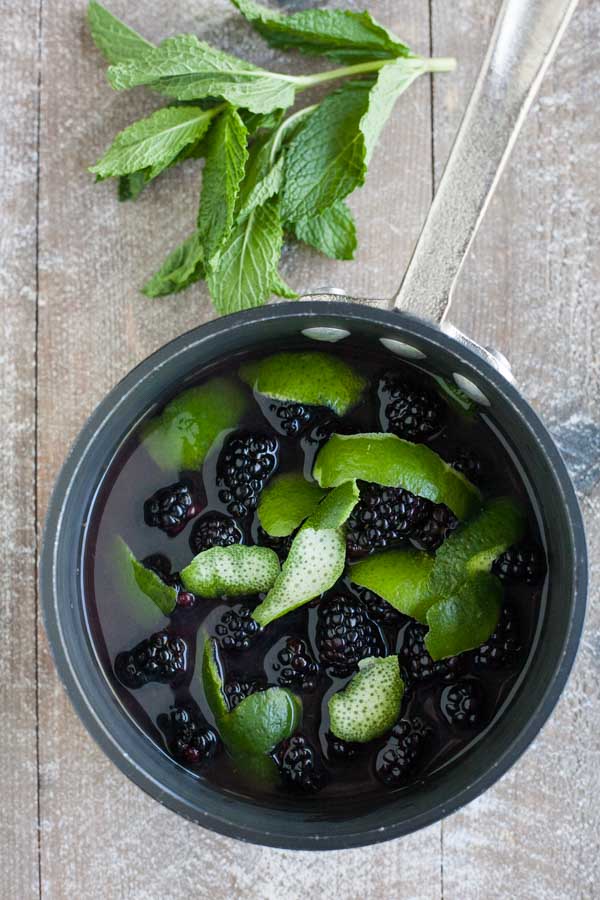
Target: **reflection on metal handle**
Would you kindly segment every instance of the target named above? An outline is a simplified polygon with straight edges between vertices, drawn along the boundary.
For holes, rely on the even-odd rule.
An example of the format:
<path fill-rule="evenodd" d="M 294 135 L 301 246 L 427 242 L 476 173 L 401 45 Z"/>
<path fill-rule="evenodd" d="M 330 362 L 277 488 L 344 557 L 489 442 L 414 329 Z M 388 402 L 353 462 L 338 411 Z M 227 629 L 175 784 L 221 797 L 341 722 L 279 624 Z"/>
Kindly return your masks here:
<path fill-rule="evenodd" d="M 461 125 L 439 187 L 402 284 L 393 302 L 395 307 L 439 322 L 443 321 L 451 302 L 453 290 L 464 260 L 540 83 L 572 14 L 578 0 L 504 0 L 483 66 Z"/>

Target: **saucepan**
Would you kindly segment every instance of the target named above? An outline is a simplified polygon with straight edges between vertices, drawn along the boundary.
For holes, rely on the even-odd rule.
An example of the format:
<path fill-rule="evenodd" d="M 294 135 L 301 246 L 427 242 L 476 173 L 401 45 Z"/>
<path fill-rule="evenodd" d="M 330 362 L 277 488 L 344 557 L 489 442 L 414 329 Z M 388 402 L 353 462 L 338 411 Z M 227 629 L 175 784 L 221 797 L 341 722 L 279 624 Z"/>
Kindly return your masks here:
<path fill-rule="evenodd" d="M 548 431 L 517 389 L 508 362 L 500 353 L 485 349 L 452 327 L 446 318 L 458 273 L 524 118 L 576 4 L 576 0 L 505 0 L 477 83 L 436 196 L 402 284 L 392 301 L 359 300 L 336 290 L 309 291 L 300 302 L 276 304 L 235 314 L 196 328 L 160 349 L 125 377 L 101 403 L 82 430 L 57 481 L 48 514 L 41 563 L 41 594 L 48 638 L 62 679 L 80 717 L 105 752 L 132 780 L 169 808 L 211 829 L 241 839 L 284 848 L 327 849 L 359 846 L 401 836 L 438 820 L 488 789 L 523 753 L 554 708 L 572 667 L 583 625 L 587 585 L 586 547 L 582 519 L 569 474 Z M 493 727 L 459 764 L 442 771 L 400 799 L 374 808 L 351 807 L 342 818 L 321 807 L 312 810 L 276 809 L 225 794 L 198 779 L 182 778 L 182 769 L 168 758 L 132 723 L 114 695 L 96 659 L 85 622 L 82 580 L 83 541 L 87 519 L 103 474 L 131 427 L 166 391 L 175 391 L 191 371 L 258 345 L 277 347 L 302 334 L 306 340 L 344 341 L 350 334 L 386 354 L 419 360 L 419 365 L 454 382 L 486 411 L 486 415 L 517 454 L 523 478 L 538 509 L 550 567 L 549 587 L 534 646 L 514 698 Z"/>

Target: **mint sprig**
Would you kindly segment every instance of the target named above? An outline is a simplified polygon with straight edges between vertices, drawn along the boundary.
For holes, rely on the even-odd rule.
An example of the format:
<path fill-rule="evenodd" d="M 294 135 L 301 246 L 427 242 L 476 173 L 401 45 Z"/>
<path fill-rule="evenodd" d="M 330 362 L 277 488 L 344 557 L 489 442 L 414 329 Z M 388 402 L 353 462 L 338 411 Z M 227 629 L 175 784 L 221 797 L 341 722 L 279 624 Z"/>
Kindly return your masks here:
<path fill-rule="evenodd" d="M 271 45 L 340 61 L 343 67 L 307 75 L 273 72 L 224 52 L 191 35 L 178 35 L 153 45 L 93 0 L 87 12 L 92 37 L 109 62 L 108 79 L 114 90 L 124 90 L 143 85 L 169 99 L 171 103 L 125 129 L 91 170 L 99 179 L 119 178 L 119 200 L 135 200 L 153 179 L 184 160 L 206 158 L 195 233 L 171 253 L 159 271 L 145 284 L 144 293 L 153 298 L 181 290 L 205 278 L 217 312 L 227 313 L 264 304 L 272 294 L 294 299 L 298 294 L 284 283 L 277 269 L 285 238 L 295 237 L 334 259 L 352 259 L 356 248 L 356 225 L 344 199 L 365 182 L 368 166 L 380 134 L 399 96 L 423 73 L 453 69 L 454 60 L 421 58 L 367 13 L 344 10 L 311 10 L 285 15 L 251 0 L 232 0 L 233 5 Z M 316 84 L 351 79 L 317 104 L 285 114 L 301 93 Z"/>

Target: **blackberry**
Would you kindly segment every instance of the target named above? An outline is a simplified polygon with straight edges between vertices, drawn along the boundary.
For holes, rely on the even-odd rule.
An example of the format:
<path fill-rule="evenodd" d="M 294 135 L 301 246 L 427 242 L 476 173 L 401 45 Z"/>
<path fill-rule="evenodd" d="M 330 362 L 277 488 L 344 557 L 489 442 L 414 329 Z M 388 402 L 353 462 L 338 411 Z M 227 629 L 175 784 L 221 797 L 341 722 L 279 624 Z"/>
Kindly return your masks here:
<path fill-rule="evenodd" d="M 443 689 L 440 702 L 441 712 L 450 724 L 459 728 L 471 728 L 480 724 L 483 717 L 484 694 L 480 684 L 472 680 L 464 680 L 452 684 Z"/>
<path fill-rule="evenodd" d="M 434 677 L 446 679 L 462 672 L 465 666 L 465 657 L 461 655 L 437 661 L 433 660 L 425 646 L 424 640 L 428 630 L 427 627 L 416 622 L 411 622 L 404 631 L 403 641 L 399 654 L 400 662 L 408 677 L 409 681 L 426 681 Z"/>
<path fill-rule="evenodd" d="M 165 735 L 169 750 L 175 758 L 190 765 L 200 765 L 205 764 L 214 758 L 218 748 L 218 738 L 216 732 L 211 728 L 197 715 L 192 710 L 185 707 L 174 707 L 169 714 L 160 714 L 157 720 L 158 725 Z"/>
<path fill-rule="evenodd" d="M 250 607 L 239 604 L 225 611 L 214 629 L 222 649 L 232 651 L 242 651 L 248 649 L 261 630 L 260 626 L 252 617 L 252 611 Z"/>
<path fill-rule="evenodd" d="M 290 637 L 285 640 L 284 645 L 277 654 L 277 661 L 273 668 L 278 672 L 277 681 L 280 686 L 307 692 L 315 691 L 319 677 L 319 667 L 309 651 L 305 642 L 298 638 Z"/>
<path fill-rule="evenodd" d="M 402 614 L 381 597 L 365 588 L 355 588 L 355 592 L 366 606 L 370 618 L 382 625 L 387 626 L 399 625 L 403 618 Z"/>
<path fill-rule="evenodd" d="M 196 504 L 189 485 L 185 482 L 178 482 L 155 492 L 144 504 L 144 519 L 147 526 L 158 528 L 170 536 L 174 536 L 183 530 L 189 519 L 196 515 Z"/>
<path fill-rule="evenodd" d="M 484 467 L 482 459 L 467 448 L 458 451 L 450 463 L 452 467 L 459 471 L 470 481 L 476 484 L 481 483 L 484 472 Z"/>
<path fill-rule="evenodd" d="M 225 547 L 243 543 L 243 535 L 234 520 L 224 514 L 217 512 L 209 512 L 200 517 L 194 524 L 190 535 L 189 544 L 193 553 L 197 554 L 216 546 Z"/>
<path fill-rule="evenodd" d="M 152 571 L 162 579 L 166 583 L 172 583 L 176 578 L 171 573 L 171 562 L 165 555 L 158 553 L 145 557 L 142 561 L 142 565 Z"/>
<path fill-rule="evenodd" d="M 192 608 L 196 606 L 197 600 L 196 596 L 193 593 L 181 590 L 177 594 L 176 602 L 178 607 L 185 608 Z"/>
<path fill-rule="evenodd" d="M 449 508 L 443 504 L 437 504 L 428 503 L 429 509 L 428 514 L 416 531 L 414 537 L 423 548 L 430 551 L 434 551 L 438 549 L 444 541 L 459 525 L 459 521 Z"/>
<path fill-rule="evenodd" d="M 278 754 L 280 771 L 285 782 L 291 787 L 308 792 L 316 792 L 323 786 L 325 779 L 325 773 L 317 764 L 315 751 L 305 737 L 301 735 L 294 735 L 280 745 Z"/>
<path fill-rule="evenodd" d="M 340 762 L 345 762 L 356 758 L 361 749 L 361 745 L 357 743 L 349 742 L 342 740 L 338 738 L 330 732 L 327 735 L 327 741 L 328 755 L 331 761 Z"/>
<path fill-rule="evenodd" d="M 382 656 L 385 652 L 384 640 L 376 624 L 369 618 L 365 604 L 359 598 L 341 594 L 330 597 L 319 604 L 316 638 L 321 662 L 331 670 L 333 674 L 343 677 L 352 673 L 361 659 L 372 656 Z"/>
<path fill-rule="evenodd" d="M 399 786 L 408 774 L 414 771 L 427 741 L 430 731 L 418 717 L 411 720 L 402 719 L 393 729 L 385 745 L 379 752 L 376 759 L 376 775 L 385 784 L 392 786 Z"/>
<path fill-rule="evenodd" d="M 187 647 L 182 638 L 172 636 L 163 630 L 142 641 L 131 650 L 118 654 L 115 661 L 115 672 L 120 681 L 128 688 L 138 688 L 149 682 L 174 683 L 180 680 L 186 668 Z"/>
<path fill-rule="evenodd" d="M 428 511 L 428 502 L 401 488 L 385 487 L 376 484 L 362 483 L 360 489 L 361 497 L 348 520 L 347 531 L 347 547 L 351 556 L 360 556 L 378 548 L 383 548 L 413 535 Z"/>
<path fill-rule="evenodd" d="M 298 436 L 308 429 L 314 419 L 316 408 L 293 402 L 273 402 L 269 404 L 269 419 L 276 431 L 288 437 L 294 437 Z"/>
<path fill-rule="evenodd" d="M 495 631 L 489 639 L 475 651 L 474 664 L 477 668 L 489 668 L 496 669 L 511 668 L 518 662 L 520 643 L 517 620 L 513 608 L 507 605 L 503 608 L 498 625 Z"/>
<path fill-rule="evenodd" d="M 492 571 L 503 581 L 508 583 L 515 582 L 522 582 L 530 585 L 540 582 L 544 577 L 546 570 L 545 560 L 542 551 L 537 546 L 529 545 L 511 547 L 494 562 Z"/>
<path fill-rule="evenodd" d="M 278 461 L 279 444 L 277 440 L 263 435 L 238 432 L 229 438 L 222 449 L 217 466 L 217 484 L 219 488 L 219 498 L 226 506 L 231 515 L 237 518 L 243 518 L 256 508 L 259 495 L 267 481 L 276 469 Z"/>
<path fill-rule="evenodd" d="M 265 686 L 262 680 L 257 678 L 252 680 L 233 680 L 226 682 L 223 689 L 230 709 L 231 711 L 237 707 L 244 699 L 252 694 L 264 689 Z"/>
<path fill-rule="evenodd" d="M 319 446 L 325 443 L 334 434 L 351 434 L 356 432 L 353 426 L 348 422 L 338 418 L 327 409 L 308 433 L 304 435 L 303 439 L 308 445 Z"/>
<path fill-rule="evenodd" d="M 257 532 L 257 543 L 261 546 L 268 547 L 276 552 L 282 563 L 287 557 L 290 550 L 294 535 L 290 535 L 285 537 L 275 537 L 271 536 L 260 526 Z"/>
<path fill-rule="evenodd" d="M 411 441 L 426 441 L 441 430 L 444 424 L 444 405 L 435 392 L 413 387 L 400 377 L 388 374 L 382 380 L 380 387 L 380 395 L 383 412 L 382 420 L 389 431 Z"/>

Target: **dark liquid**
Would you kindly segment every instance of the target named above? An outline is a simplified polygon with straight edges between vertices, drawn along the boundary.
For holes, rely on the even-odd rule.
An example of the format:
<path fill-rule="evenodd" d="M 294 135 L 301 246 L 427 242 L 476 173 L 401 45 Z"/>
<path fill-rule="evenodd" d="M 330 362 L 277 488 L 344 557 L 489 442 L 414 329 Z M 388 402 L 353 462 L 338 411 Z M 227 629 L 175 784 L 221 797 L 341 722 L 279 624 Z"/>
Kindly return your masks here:
<path fill-rule="evenodd" d="M 184 477 L 194 480 L 198 492 L 206 501 L 201 513 L 211 510 L 226 512 L 218 497 L 215 476 L 219 447 L 213 449 L 199 473 L 160 470 L 139 442 L 137 428 L 120 450 L 104 479 L 93 511 L 85 553 L 85 586 L 89 626 L 99 659 L 114 690 L 136 723 L 165 752 L 169 751 L 156 719 L 176 705 L 197 709 L 210 724 L 214 721 L 203 694 L 200 671 L 202 631 L 215 636 L 215 626 L 226 610 L 243 603 L 257 605 L 257 597 L 214 601 L 199 599 L 194 608 L 177 608 L 167 622 L 158 612 L 155 621 L 139 621 L 135 605 L 127 602 L 115 576 L 112 546 L 116 534 L 122 536 L 139 560 L 157 552 L 169 558 L 173 573 L 185 567 L 194 556 L 188 543 L 193 520 L 174 538 L 144 524 L 143 502 L 159 489 Z M 311 803 L 316 798 L 338 798 L 346 810 L 353 801 L 364 802 L 368 794 L 380 802 L 444 766 L 461 764 L 459 758 L 491 726 L 516 687 L 533 643 L 543 597 L 543 588 L 518 585 L 505 587 L 505 599 L 516 614 L 521 648 L 518 661 L 507 668 L 476 669 L 469 653 L 462 679 L 476 679 L 484 691 L 484 714 L 478 727 L 460 729 L 450 724 L 442 713 L 442 695 L 452 680 L 440 676 L 407 684 L 401 718 L 419 717 L 431 731 L 415 768 L 400 787 L 390 788 L 377 778 L 374 763 L 387 737 L 363 745 L 355 759 L 341 762 L 329 758 L 327 700 L 350 679 L 331 677 L 322 669 L 315 691 L 299 694 L 303 704 L 302 732 L 314 749 L 329 778 L 320 792 L 314 795 L 291 794 L 284 782 L 266 786 L 252 781 L 236 768 L 223 748 L 208 766 L 189 770 L 233 794 L 263 799 L 270 804 Z M 427 444 L 448 461 L 466 447 L 483 461 L 484 479 L 480 485 L 485 498 L 514 496 L 528 512 L 529 528 L 527 540 L 542 544 L 533 503 L 520 476 L 517 461 L 482 412 L 467 417 L 449 406 L 445 428 Z M 277 684 L 277 653 L 288 636 L 303 638 L 316 661 L 320 660 L 316 640 L 318 601 L 314 601 L 272 622 L 244 651 L 220 651 L 227 681 L 258 679 L 264 684 Z M 154 682 L 130 691 L 116 679 L 113 668 L 116 656 L 163 627 L 187 641 L 188 653 L 186 676 L 176 688 Z M 368 355 L 360 344 L 348 341 L 341 347 L 327 345 L 327 352 L 341 356 L 367 378 L 371 386 L 362 402 L 342 420 L 350 432 L 384 431 L 376 390 L 383 371 L 381 356 Z M 276 436 L 280 444 L 278 473 L 301 470 L 310 473 L 318 445 L 273 431 L 261 410 L 265 398 L 251 405 L 239 428 Z M 402 617 L 395 626 L 379 626 L 389 654 L 400 651 L 410 620 Z M 384 370 L 403 373 L 426 389 L 437 389 L 432 378 L 412 365 L 392 358 Z M 247 356 L 190 377 L 181 390 L 217 374 L 234 375 L 240 362 Z M 250 544 L 256 541 L 258 522 L 256 516 L 238 523 L 244 532 L 244 542 Z M 327 593 L 353 594 L 353 586 L 346 578 Z M 311 341 L 303 341 L 301 349 L 319 349 Z M 249 354 L 258 358 L 269 351 Z"/>

